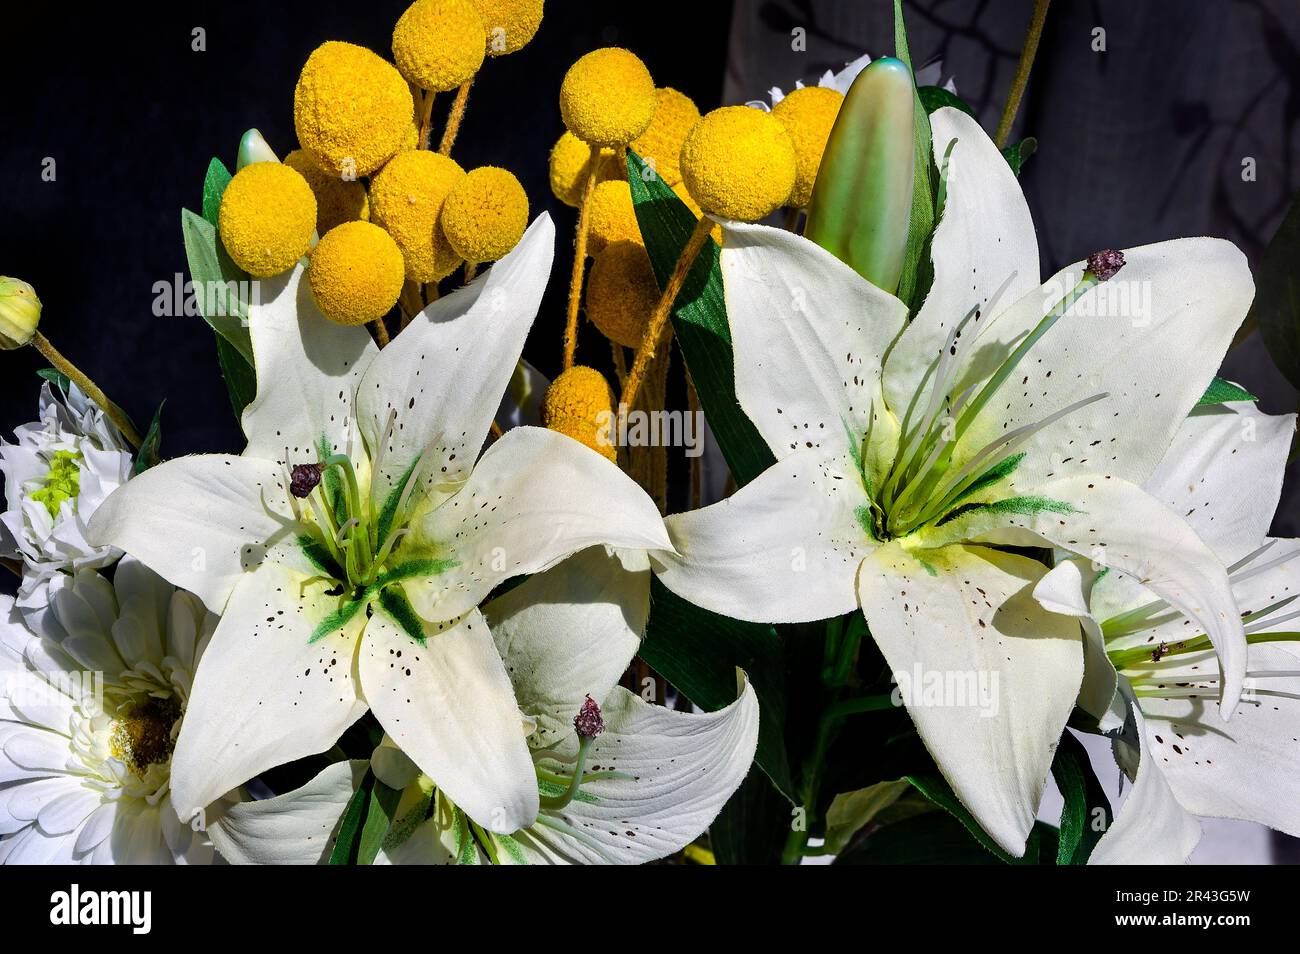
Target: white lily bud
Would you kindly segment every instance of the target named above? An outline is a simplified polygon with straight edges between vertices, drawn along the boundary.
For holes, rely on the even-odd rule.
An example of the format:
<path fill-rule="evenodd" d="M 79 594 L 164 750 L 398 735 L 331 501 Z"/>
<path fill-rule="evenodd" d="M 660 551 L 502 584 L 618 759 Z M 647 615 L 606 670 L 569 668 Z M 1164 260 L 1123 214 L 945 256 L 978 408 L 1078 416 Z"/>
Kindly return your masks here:
<path fill-rule="evenodd" d="M 260 162 L 280 162 L 279 158 L 271 148 L 257 128 L 251 128 L 241 138 L 236 161 L 236 172 L 248 165 Z"/>
<path fill-rule="evenodd" d="M 28 344 L 36 333 L 43 305 L 31 285 L 18 279 L 0 276 L 0 349 L 16 349 Z"/>

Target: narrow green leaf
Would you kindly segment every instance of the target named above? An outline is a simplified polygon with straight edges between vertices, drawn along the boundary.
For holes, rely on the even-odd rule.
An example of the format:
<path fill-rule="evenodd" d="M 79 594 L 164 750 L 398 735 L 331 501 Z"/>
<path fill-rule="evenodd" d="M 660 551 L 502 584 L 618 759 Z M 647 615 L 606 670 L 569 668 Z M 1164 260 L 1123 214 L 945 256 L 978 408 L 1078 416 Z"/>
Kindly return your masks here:
<path fill-rule="evenodd" d="M 1228 402 L 1243 401 L 1257 401 L 1258 398 L 1238 385 L 1223 378 L 1215 377 L 1212 381 L 1203 395 L 1198 401 L 1196 406 L 1214 405 Z"/>
<path fill-rule="evenodd" d="M 1016 858 L 1008 854 L 994 842 L 955 795 L 945 779 L 938 775 L 910 775 L 906 779 L 926 797 L 957 819 L 978 842 L 998 859 L 1008 864 L 1021 865 L 1033 865 L 1038 863 L 1041 840 L 1036 831 L 1029 836 L 1024 856 Z"/>
<path fill-rule="evenodd" d="M 709 827 L 710 846 L 718 865 L 775 865 L 780 863 L 785 841 L 794 817 L 791 802 L 781 794 L 763 772 L 751 771 Z"/>
<path fill-rule="evenodd" d="M 914 313 L 928 293 L 933 277 L 933 268 L 930 258 L 930 248 L 936 216 L 935 207 L 936 186 L 932 160 L 932 134 L 926 110 L 918 95 L 915 102 L 916 125 L 913 202 L 909 223 L 909 233 L 902 277 L 896 294 Z M 896 57 L 912 67 L 902 9 L 901 0 L 894 0 Z"/>
<path fill-rule="evenodd" d="M 256 382 L 254 369 L 238 350 L 226 338 L 219 334 L 214 334 L 220 368 L 227 387 L 229 399 L 236 418 L 241 418 L 243 412 L 256 396 Z"/>
<path fill-rule="evenodd" d="M 157 408 L 150 425 L 144 436 L 140 447 L 136 454 L 132 470 L 132 474 L 138 474 L 160 462 L 161 423 L 161 415 L 165 401 Z"/>
<path fill-rule="evenodd" d="M 1257 322 L 1267 349 L 1275 364 L 1293 386 L 1300 388 L 1300 266 L 1300 196 L 1298 194 L 1265 252 L 1255 276 L 1256 293 L 1247 321 Z"/>
<path fill-rule="evenodd" d="M 362 831 L 366 816 L 366 809 L 370 796 L 377 781 L 372 771 L 368 769 L 360 784 L 347 804 L 328 863 L 332 865 L 343 865 L 356 864 L 360 854 L 360 846 Z"/>
<path fill-rule="evenodd" d="M 210 162 L 203 185 L 202 206 L 203 218 L 216 228 L 218 224 L 218 215 L 222 194 L 232 178 L 231 174 L 220 160 L 214 157 Z"/>
<path fill-rule="evenodd" d="M 673 327 L 711 429 L 739 487 L 775 463 L 772 454 L 739 405 L 735 392 L 734 359 L 719 266 L 720 249 L 712 240 L 707 240 L 671 312 Z M 630 149 L 627 156 L 629 182 L 638 222 L 660 286 L 665 285 L 697 222 L 693 213 L 663 181 Z"/>
<path fill-rule="evenodd" d="M 38 376 L 45 380 L 55 384 L 66 394 L 69 390 L 71 381 L 63 373 L 54 368 L 42 368 L 36 372 Z"/>
<path fill-rule="evenodd" d="M 392 788 L 375 778 L 366 805 L 365 817 L 358 841 L 356 864 L 371 865 L 382 846 L 393 823 L 396 811 L 402 794 L 400 790 Z"/>
<path fill-rule="evenodd" d="M 839 854 L 859 830 L 876 818 L 880 811 L 896 802 L 900 796 L 911 790 L 911 784 L 905 779 L 880 782 L 856 791 L 836 794 L 826 814 L 825 850 L 832 854 Z"/>
<path fill-rule="evenodd" d="M 1001 150 L 1016 176 L 1020 175 L 1024 162 L 1037 151 L 1037 140 L 1033 137 L 1027 137 L 1019 142 L 1006 146 Z"/>
<path fill-rule="evenodd" d="M 999 860 L 977 841 L 958 819 L 943 812 L 933 812 L 911 817 L 883 827 L 835 858 L 834 865 L 931 865 L 950 864 L 973 865 L 997 865 Z"/>
<path fill-rule="evenodd" d="M 1085 748 L 1068 729 L 1062 735 L 1052 766 L 1052 772 L 1064 799 L 1060 823 L 1057 865 L 1085 865 L 1094 848 L 1112 821 L 1112 813 L 1109 801 L 1093 770 Z"/>
<path fill-rule="evenodd" d="M 235 265 L 219 244 L 216 228 L 204 218 L 183 208 L 181 212 L 182 233 L 193 289 L 201 313 L 213 330 L 223 337 L 252 365 L 253 357 L 244 306 L 239 295 L 231 293 L 231 283 L 249 283 L 249 276 Z"/>
<path fill-rule="evenodd" d="M 942 87 L 936 86 L 922 86 L 917 89 L 918 96 L 923 107 L 928 115 L 943 107 L 954 107 L 975 118 L 976 114 L 973 108 L 957 95 Z"/>

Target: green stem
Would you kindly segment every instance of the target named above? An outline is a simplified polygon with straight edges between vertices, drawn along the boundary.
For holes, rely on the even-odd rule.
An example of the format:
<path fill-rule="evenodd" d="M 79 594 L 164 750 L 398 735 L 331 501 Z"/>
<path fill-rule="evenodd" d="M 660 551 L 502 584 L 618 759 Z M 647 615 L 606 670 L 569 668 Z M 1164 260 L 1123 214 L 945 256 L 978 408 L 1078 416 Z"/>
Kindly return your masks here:
<path fill-rule="evenodd" d="M 558 796 L 541 796 L 539 800 L 542 808 L 551 809 L 559 809 L 568 805 L 577 794 L 584 779 L 584 773 L 585 761 L 592 739 L 591 737 L 581 737 L 576 766 L 572 776 L 569 780 L 569 787 L 564 793 Z"/>
<path fill-rule="evenodd" d="M 44 335 L 37 331 L 30 342 L 56 369 L 77 385 L 84 394 L 99 406 L 131 444 L 138 449 L 142 443 L 142 438 L 126 416 L 89 377 L 63 355 Z"/>
<path fill-rule="evenodd" d="M 996 134 L 995 141 L 999 149 L 1005 146 L 1024 93 L 1036 54 L 1050 2 L 1050 0 L 1036 0 L 1029 27 L 1012 84 Z"/>

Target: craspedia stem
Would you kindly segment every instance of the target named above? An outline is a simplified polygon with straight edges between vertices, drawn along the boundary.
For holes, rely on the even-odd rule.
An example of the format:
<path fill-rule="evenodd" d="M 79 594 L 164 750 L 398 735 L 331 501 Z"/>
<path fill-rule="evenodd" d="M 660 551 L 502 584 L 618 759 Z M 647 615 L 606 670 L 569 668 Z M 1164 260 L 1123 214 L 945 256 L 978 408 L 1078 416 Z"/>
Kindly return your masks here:
<path fill-rule="evenodd" d="M 58 351 L 44 335 L 37 330 L 32 337 L 31 344 L 60 372 L 79 387 L 106 415 L 137 450 L 142 445 L 142 438 L 124 414 L 89 377 Z"/>
<path fill-rule="evenodd" d="M 376 341 L 381 349 L 389 344 L 390 338 L 384 319 L 381 317 L 374 320 L 373 324 Z"/>
<path fill-rule="evenodd" d="M 432 90 L 421 94 L 422 108 L 422 115 L 419 133 L 419 148 L 428 150 L 431 146 L 431 115 L 435 94 Z M 419 88 L 413 87 L 413 91 Z"/>
<path fill-rule="evenodd" d="M 1005 146 L 1022 99 L 1040 40 L 1050 0 L 1035 0 L 1034 10 L 1007 101 L 996 132 L 995 142 L 999 150 Z"/>
<path fill-rule="evenodd" d="M 599 149 L 593 149 L 579 207 L 579 216 L 576 231 L 575 248 L 564 336 L 563 370 L 567 370 L 574 366 L 576 350 L 578 315 L 582 289 L 588 240 L 589 214 L 592 196 L 605 156 Z"/>
<path fill-rule="evenodd" d="M 700 218 L 683 250 L 650 318 L 620 399 L 620 405 L 631 407 L 642 385 L 647 369 L 661 342 L 672 306 L 683 286 L 691 268 L 708 238 L 714 224 L 711 218 L 706 215 Z"/>
<path fill-rule="evenodd" d="M 467 107 L 468 98 L 473 79 L 466 80 L 458 89 L 455 99 L 451 108 L 438 150 L 443 156 L 449 156 Z"/>

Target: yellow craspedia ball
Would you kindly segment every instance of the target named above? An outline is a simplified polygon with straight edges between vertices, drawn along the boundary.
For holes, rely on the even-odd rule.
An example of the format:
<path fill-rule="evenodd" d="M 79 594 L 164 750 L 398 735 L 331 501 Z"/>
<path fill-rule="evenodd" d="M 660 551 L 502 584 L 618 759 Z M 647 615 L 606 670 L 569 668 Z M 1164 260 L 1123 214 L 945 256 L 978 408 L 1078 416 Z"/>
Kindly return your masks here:
<path fill-rule="evenodd" d="M 402 75 L 424 90 L 445 91 L 455 89 L 475 75 L 481 66 L 485 55 L 486 36 L 482 19 L 475 4 L 469 0 L 416 0 L 400 17 L 394 29 L 392 43 L 394 59 Z"/>
<path fill-rule="evenodd" d="M 369 219 L 369 203 L 364 185 L 358 181 L 349 181 L 334 177 L 320 168 L 305 150 L 298 149 L 289 153 L 283 161 L 288 166 L 301 174 L 313 192 L 317 205 L 316 230 L 321 236 L 337 225 L 350 221 L 365 221 Z"/>
<path fill-rule="evenodd" d="M 593 153 L 593 147 L 566 131 L 555 144 L 549 157 L 549 178 L 552 191 L 556 198 L 574 208 L 580 206 L 588 170 L 588 165 Z M 622 167 L 610 149 L 600 149 L 604 156 L 597 182 L 619 178 Z"/>
<path fill-rule="evenodd" d="M 591 254 L 596 254 L 610 244 L 620 241 L 631 241 L 643 244 L 631 197 L 629 184 L 621 179 L 598 183 L 593 191 L 588 210 L 588 241 Z"/>
<path fill-rule="evenodd" d="M 669 186 L 681 181 L 679 158 L 683 143 L 688 132 L 700 118 L 700 113 L 694 102 L 688 97 L 673 89 L 665 87 L 657 90 L 657 107 L 650 126 L 629 147 L 648 162 L 652 162 L 658 176 Z"/>
<path fill-rule="evenodd" d="M 449 157 L 426 150 L 409 150 L 394 156 L 372 180 L 370 188 L 371 218 L 391 235 L 403 255 L 407 279 L 422 283 L 434 281 L 452 273 L 462 259 L 448 243 L 438 224 L 445 200 L 453 185 L 466 175 L 462 167 Z"/>
<path fill-rule="evenodd" d="M 646 250 L 641 244 L 629 241 L 620 241 L 611 244 L 597 255 L 589 273 L 585 299 L 587 316 L 603 335 L 620 346 L 635 348 L 641 344 L 649 318 L 660 298 L 660 289 Z"/>
<path fill-rule="evenodd" d="M 628 50 L 611 47 L 592 51 L 575 62 L 565 75 L 560 92 L 560 109 L 566 127 L 582 140 L 593 144 L 613 147 L 626 145 L 642 134 L 650 125 L 658 103 L 652 76 L 641 60 Z"/>
<path fill-rule="evenodd" d="M 796 207 L 805 207 L 809 202 L 822 156 L 844 97 L 838 90 L 825 87 L 805 87 L 792 91 L 773 107 L 772 113 L 786 129 L 793 142 L 796 158 L 796 176 L 795 185 L 787 204 Z"/>
<path fill-rule="evenodd" d="M 543 17 L 543 0 L 472 0 L 480 13 L 487 37 L 487 55 L 498 56 L 516 52 L 528 43 L 535 36 Z"/>
<path fill-rule="evenodd" d="M 341 224 L 324 235 L 311 252 L 308 275 L 313 296 L 322 313 L 332 321 L 345 325 L 360 325 L 377 319 L 388 313 L 397 302 L 404 282 L 404 260 L 396 242 L 382 229 L 368 222 L 353 221 Z"/>
<path fill-rule="evenodd" d="M 452 248 L 465 260 L 476 264 L 500 259 L 518 244 L 527 225 L 529 208 L 527 196 L 522 186 L 511 172 L 497 167 L 485 166 L 470 171 L 455 184 L 447 196 L 441 218 L 442 231 Z"/>
<path fill-rule="evenodd" d="M 226 251 L 240 268 L 255 278 L 267 278 L 290 269 L 309 248 L 316 225 L 317 209 L 312 190 L 302 175 L 289 166 L 276 162 L 261 162 L 247 165 L 233 177 L 223 193 L 218 218 L 219 233 Z"/>
<path fill-rule="evenodd" d="M 408 84 L 393 66 L 366 48 L 342 42 L 328 41 L 312 52 L 299 77 L 294 96 L 294 121 L 299 142 L 325 171 L 340 177 L 355 178 L 373 173 L 399 149 L 413 117 L 414 103 Z"/>
<path fill-rule="evenodd" d="M 714 110 L 704 116 L 689 132 L 683 145 L 680 160 L 683 180 L 688 190 L 705 212 L 725 218 L 752 222 L 761 219 L 788 202 L 795 183 L 796 160 L 793 142 L 781 122 L 768 113 L 747 106 L 730 106 Z"/>
<path fill-rule="evenodd" d="M 601 454 L 611 461 L 617 462 L 617 449 L 611 435 L 614 413 L 614 394 L 606 380 L 597 370 L 584 366 L 576 365 L 561 373 L 549 386 L 543 398 L 541 413 L 544 426 L 574 439 Z"/>

